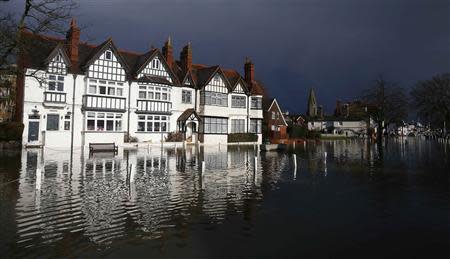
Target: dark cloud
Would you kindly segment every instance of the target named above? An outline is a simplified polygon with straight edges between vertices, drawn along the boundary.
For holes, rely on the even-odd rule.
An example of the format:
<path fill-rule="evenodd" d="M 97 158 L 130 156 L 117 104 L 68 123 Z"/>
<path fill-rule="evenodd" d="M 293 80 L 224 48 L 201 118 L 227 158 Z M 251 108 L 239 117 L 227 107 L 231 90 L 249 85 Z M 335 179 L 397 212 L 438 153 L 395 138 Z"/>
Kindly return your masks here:
<path fill-rule="evenodd" d="M 273 96 L 277 97 L 284 109 L 304 113 L 308 89 L 314 86 L 319 101 L 329 112 L 333 109 L 336 99 L 350 99 L 358 96 L 363 88 L 367 87 L 376 76 L 382 73 L 389 79 L 394 80 L 409 88 L 415 81 L 428 78 L 437 73 L 450 72 L 450 27 L 449 23 L 450 3 L 446 0 L 238 0 L 83 0 L 78 11 L 80 23 L 91 25 L 85 32 L 100 42 L 111 35 L 119 47 L 141 51 L 146 50 L 150 44 L 160 47 L 167 36 L 172 35 L 177 53 L 189 40 L 193 44 L 194 62 L 221 65 L 242 71 L 244 58 L 249 55 L 254 61 L 257 77 L 265 82 Z"/>

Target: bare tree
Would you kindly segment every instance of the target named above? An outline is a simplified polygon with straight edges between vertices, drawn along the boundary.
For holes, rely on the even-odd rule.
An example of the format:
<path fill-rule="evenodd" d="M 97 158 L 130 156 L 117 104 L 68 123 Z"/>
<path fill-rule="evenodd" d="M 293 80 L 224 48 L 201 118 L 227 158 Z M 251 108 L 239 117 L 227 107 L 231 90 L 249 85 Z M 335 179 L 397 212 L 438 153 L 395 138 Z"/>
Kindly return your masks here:
<path fill-rule="evenodd" d="M 450 127 L 450 74 L 435 75 L 431 80 L 419 81 L 411 91 L 412 105 L 420 117 L 426 120 L 433 128 L 441 128 L 445 125 L 448 130 Z"/>
<path fill-rule="evenodd" d="M 27 30 L 34 34 L 60 34 L 65 33 L 65 26 L 71 17 L 72 12 L 77 5 L 73 0 L 24 0 L 24 8 L 19 12 L 0 12 L 0 68 L 9 66 L 17 62 L 17 55 L 20 53 L 27 53 L 27 45 L 22 36 L 21 30 Z"/>
<path fill-rule="evenodd" d="M 389 123 L 398 123 L 406 119 L 408 112 L 408 100 L 406 95 L 404 89 L 393 82 L 388 82 L 380 75 L 374 82 L 374 84 L 363 92 L 363 100 L 374 107 L 374 109 L 368 110 L 369 114 L 378 124 L 378 134 L 377 139 L 380 143 L 383 133 Z"/>

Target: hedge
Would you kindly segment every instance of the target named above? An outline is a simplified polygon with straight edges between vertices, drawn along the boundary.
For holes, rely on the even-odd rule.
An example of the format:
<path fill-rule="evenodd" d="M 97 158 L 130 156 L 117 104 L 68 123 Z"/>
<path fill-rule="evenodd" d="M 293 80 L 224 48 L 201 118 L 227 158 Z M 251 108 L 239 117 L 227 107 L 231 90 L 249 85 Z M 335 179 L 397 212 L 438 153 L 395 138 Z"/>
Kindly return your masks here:
<path fill-rule="evenodd" d="M 22 139 L 22 135 L 24 127 L 25 126 L 21 123 L 15 122 L 4 122 L 0 123 L 0 141 L 19 141 Z"/>
<path fill-rule="evenodd" d="M 321 137 L 321 133 L 318 131 L 308 131 L 307 138 L 312 139 L 317 139 Z"/>
<path fill-rule="evenodd" d="M 228 143 L 247 142 L 255 142 L 258 140 L 258 136 L 256 134 L 250 133 L 231 133 L 233 134 L 228 134 Z"/>
<path fill-rule="evenodd" d="M 293 138 L 306 138 L 308 134 L 308 132 L 307 128 L 299 126 L 292 126 L 290 129 L 290 137 Z"/>

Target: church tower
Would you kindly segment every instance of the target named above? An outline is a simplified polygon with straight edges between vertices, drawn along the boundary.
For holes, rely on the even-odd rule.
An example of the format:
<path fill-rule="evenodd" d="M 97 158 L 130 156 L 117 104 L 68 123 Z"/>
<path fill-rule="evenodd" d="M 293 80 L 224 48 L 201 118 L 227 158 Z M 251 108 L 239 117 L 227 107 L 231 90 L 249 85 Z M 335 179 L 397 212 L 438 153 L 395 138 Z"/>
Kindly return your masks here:
<path fill-rule="evenodd" d="M 317 104 L 315 94 L 313 88 L 311 88 L 308 100 L 307 116 L 312 117 L 316 117 L 317 115 Z"/>

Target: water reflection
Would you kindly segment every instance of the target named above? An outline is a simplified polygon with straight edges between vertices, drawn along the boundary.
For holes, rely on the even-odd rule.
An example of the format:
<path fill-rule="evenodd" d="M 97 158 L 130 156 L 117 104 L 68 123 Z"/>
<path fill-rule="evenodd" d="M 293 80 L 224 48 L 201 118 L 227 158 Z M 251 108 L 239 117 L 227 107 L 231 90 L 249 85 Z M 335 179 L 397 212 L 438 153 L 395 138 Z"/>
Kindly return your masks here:
<path fill-rule="evenodd" d="M 188 146 L 184 148 L 151 148 L 139 150 L 120 150 L 117 156 L 103 155 L 88 156 L 83 150 L 77 150 L 72 154 L 66 151 L 48 149 L 40 150 L 24 150 L 11 159 L 13 164 L 0 168 L 10 178 L 0 179 L 1 219 L 10 225 L 2 229 L 0 249 L 7 252 L 5 256 L 45 256 L 53 253 L 39 248 L 47 245 L 63 247 L 59 255 L 75 254 L 98 249 L 108 249 L 117 242 L 133 240 L 159 240 L 164 243 L 170 236 L 186 244 L 194 225 L 224 224 L 233 215 L 241 215 L 245 221 L 254 221 L 259 207 L 263 205 L 263 197 L 280 188 L 281 183 L 289 182 L 310 183 L 317 189 L 323 179 L 345 173 L 356 175 L 358 180 L 364 173 L 373 178 L 380 172 L 412 171 L 416 173 L 439 160 L 444 167 L 449 164 L 445 147 L 414 139 L 400 140 L 386 142 L 382 152 L 376 145 L 352 140 L 320 142 L 292 148 L 285 152 L 274 152 L 258 153 L 253 146 L 231 146 L 227 147 L 199 146 Z M 42 182 L 40 190 L 36 190 L 36 168 L 42 169 Z M 205 173 L 201 169 L 201 161 L 205 161 Z M 408 175 L 402 174 L 402 181 L 407 181 Z M 293 154 L 295 154 L 297 165 L 294 169 Z M 5 154 L 0 154 L 3 162 L 7 158 Z M 247 235 L 252 228 L 245 227 Z"/>

